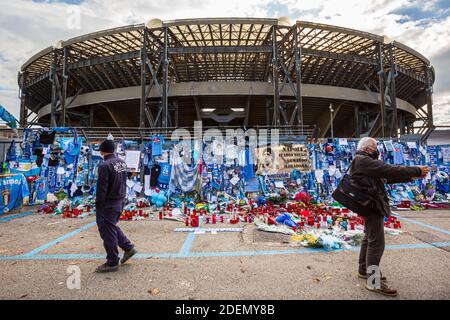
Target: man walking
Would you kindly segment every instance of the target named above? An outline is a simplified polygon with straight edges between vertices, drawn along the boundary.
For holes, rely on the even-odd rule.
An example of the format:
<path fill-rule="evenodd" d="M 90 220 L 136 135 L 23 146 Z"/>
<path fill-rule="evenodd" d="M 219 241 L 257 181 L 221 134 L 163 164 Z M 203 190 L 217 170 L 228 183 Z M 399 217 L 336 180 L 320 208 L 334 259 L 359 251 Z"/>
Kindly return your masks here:
<path fill-rule="evenodd" d="M 415 178 L 421 178 L 426 176 L 429 171 L 429 167 L 416 167 L 396 166 L 383 163 L 379 158 L 379 152 L 377 146 L 377 141 L 372 138 L 366 137 L 361 139 L 357 147 L 357 154 L 352 164 L 350 174 L 354 183 L 363 189 L 373 193 L 375 197 L 374 209 L 373 213 L 365 217 L 365 236 L 362 243 L 359 260 L 359 278 L 368 279 L 366 286 L 368 290 L 389 296 L 397 296 L 397 291 L 388 287 L 386 282 L 386 278 L 382 276 L 379 267 L 385 246 L 384 225 L 384 218 L 391 215 L 388 196 L 384 184 L 388 184 L 408 182 Z M 376 284 L 370 283 L 369 278 L 376 281 Z"/>
<path fill-rule="evenodd" d="M 107 254 L 107 259 L 106 263 L 97 267 L 96 272 L 100 273 L 117 271 L 119 266 L 119 256 L 118 247 L 124 250 L 124 254 L 121 263 L 124 263 L 137 253 L 134 246 L 117 225 L 125 203 L 126 193 L 127 171 L 126 163 L 115 154 L 115 143 L 111 140 L 104 140 L 100 146 L 100 152 L 104 160 L 98 167 L 98 176 L 96 192 L 96 219 L 100 235 L 103 241 L 103 244 Z"/>

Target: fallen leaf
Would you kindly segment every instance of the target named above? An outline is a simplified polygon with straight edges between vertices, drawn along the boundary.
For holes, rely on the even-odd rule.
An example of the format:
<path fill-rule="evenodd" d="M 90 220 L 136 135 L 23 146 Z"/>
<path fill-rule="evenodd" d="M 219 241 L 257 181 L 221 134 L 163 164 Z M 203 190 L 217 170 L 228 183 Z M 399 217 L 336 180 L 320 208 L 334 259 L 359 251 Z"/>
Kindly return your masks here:
<path fill-rule="evenodd" d="M 30 294 L 25 294 L 21 296 L 18 298 L 21 299 L 26 297 Z"/>
<path fill-rule="evenodd" d="M 158 295 L 160 293 L 160 289 L 158 288 L 154 288 L 148 291 L 151 295 Z"/>
<path fill-rule="evenodd" d="M 311 266 L 307 266 L 307 269 L 310 270 L 311 270 Z"/>
<path fill-rule="evenodd" d="M 320 280 L 321 279 L 317 278 L 312 279 L 316 282 L 320 282 Z"/>

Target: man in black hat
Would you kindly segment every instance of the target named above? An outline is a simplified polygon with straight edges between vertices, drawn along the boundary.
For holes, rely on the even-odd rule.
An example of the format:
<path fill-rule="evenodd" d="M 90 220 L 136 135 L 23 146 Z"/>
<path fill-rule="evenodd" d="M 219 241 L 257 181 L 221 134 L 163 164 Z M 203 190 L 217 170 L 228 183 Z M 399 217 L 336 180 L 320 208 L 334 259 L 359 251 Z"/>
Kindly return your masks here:
<path fill-rule="evenodd" d="M 96 192 L 96 219 L 100 235 L 102 239 L 107 255 L 107 262 L 97 267 L 96 272 L 102 273 L 107 272 L 114 272 L 118 270 L 119 262 L 124 263 L 137 253 L 134 246 L 117 225 L 125 203 L 126 194 L 127 170 L 126 163 L 115 154 L 115 143 L 111 140 L 105 140 L 100 145 L 100 152 L 104 160 L 98 167 L 98 176 Z M 119 255 L 118 246 L 125 251 L 122 260 L 119 259 Z"/>

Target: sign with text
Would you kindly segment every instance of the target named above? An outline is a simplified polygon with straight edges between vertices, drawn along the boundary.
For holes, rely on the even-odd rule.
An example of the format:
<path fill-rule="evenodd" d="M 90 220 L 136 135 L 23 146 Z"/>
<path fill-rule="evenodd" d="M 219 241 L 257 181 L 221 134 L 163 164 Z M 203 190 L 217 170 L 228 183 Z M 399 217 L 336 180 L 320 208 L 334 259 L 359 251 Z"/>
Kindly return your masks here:
<path fill-rule="evenodd" d="M 266 175 L 270 175 L 284 173 L 289 173 L 296 169 L 302 172 L 311 172 L 311 163 L 308 150 L 306 146 L 301 144 L 281 144 L 274 147 L 270 146 L 259 148 L 257 149 L 258 165 L 258 169 L 257 174 Z"/>

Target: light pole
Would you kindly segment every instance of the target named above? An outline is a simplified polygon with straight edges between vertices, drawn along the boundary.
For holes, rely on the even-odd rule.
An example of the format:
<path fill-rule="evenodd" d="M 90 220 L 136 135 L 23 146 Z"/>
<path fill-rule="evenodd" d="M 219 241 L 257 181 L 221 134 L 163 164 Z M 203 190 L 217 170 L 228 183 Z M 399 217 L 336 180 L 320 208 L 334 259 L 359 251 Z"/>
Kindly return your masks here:
<path fill-rule="evenodd" d="M 330 119 L 331 135 L 332 140 L 334 137 L 333 119 L 333 112 L 334 112 L 333 108 L 333 104 L 331 104 L 329 105 L 330 115 Z"/>

